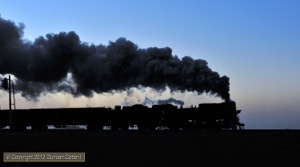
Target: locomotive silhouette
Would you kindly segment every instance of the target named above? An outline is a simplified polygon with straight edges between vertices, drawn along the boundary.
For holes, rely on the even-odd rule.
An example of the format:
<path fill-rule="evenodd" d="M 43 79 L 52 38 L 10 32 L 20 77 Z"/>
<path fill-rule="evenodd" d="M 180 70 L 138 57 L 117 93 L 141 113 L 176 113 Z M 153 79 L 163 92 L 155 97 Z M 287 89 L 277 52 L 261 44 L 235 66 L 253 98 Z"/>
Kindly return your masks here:
<path fill-rule="evenodd" d="M 236 102 L 231 101 L 220 103 L 210 103 L 200 104 L 196 107 L 184 108 L 175 106 L 171 104 L 155 105 L 148 107 L 143 105 L 123 106 L 125 107 L 117 106 L 114 109 L 102 107 L 94 108 L 67 108 L 45 109 L 24 109 L 10 110 L 0 110 L 0 127 L 9 127 L 13 130 L 47 130 L 51 125 L 57 128 L 65 127 L 68 125 L 86 125 L 87 130 L 102 130 L 107 127 L 112 130 L 127 130 L 134 126 L 139 130 L 147 129 L 152 130 L 164 129 L 175 130 L 195 129 L 210 130 L 221 130 L 226 129 L 230 130 L 243 129 L 244 124 L 239 121 L 238 115 L 242 110 L 236 110 Z"/>

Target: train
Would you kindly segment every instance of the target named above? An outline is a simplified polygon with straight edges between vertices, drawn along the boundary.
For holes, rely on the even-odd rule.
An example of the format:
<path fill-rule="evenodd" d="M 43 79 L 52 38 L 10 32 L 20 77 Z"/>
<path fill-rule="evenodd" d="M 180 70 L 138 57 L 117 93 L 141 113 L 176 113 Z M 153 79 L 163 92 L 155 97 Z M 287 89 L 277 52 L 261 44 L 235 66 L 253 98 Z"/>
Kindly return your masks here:
<path fill-rule="evenodd" d="M 1 129 L 6 129 L 22 131 L 24 130 L 41 131 L 49 130 L 50 126 L 56 129 L 65 128 L 71 126 L 84 126 L 86 130 L 94 131 L 109 130 L 128 130 L 132 129 L 141 130 L 184 130 L 188 129 L 207 130 L 235 130 L 244 128 L 244 124 L 240 122 L 239 115 L 241 111 L 236 109 L 236 103 L 232 101 L 227 102 L 217 103 L 204 103 L 197 106 L 193 106 L 186 108 L 176 106 L 171 104 L 153 105 L 150 108 L 144 105 L 138 104 L 130 106 L 115 106 L 113 109 L 104 107 L 82 108 L 59 108 L 37 109 L 0 110 L 0 125 Z"/>

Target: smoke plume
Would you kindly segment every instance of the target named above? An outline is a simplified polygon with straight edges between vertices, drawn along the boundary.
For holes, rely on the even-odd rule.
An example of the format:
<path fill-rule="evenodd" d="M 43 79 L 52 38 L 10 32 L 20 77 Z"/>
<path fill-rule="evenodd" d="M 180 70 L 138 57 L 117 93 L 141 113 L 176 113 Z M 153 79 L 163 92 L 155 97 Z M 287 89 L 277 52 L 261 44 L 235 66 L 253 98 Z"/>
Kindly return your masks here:
<path fill-rule="evenodd" d="M 58 34 L 48 34 L 44 37 L 42 36 L 38 38 L 33 42 L 23 39 L 23 34 L 24 24 L 17 25 L 13 22 L 0 17 L 0 75 L 11 74 L 15 76 L 15 87 L 18 92 L 29 99 L 38 98 L 40 94 L 50 92 L 66 92 L 76 96 L 92 96 L 93 92 L 100 93 L 107 92 L 128 90 L 129 88 L 141 86 L 146 87 L 150 87 L 156 90 L 164 90 L 167 86 L 173 91 L 195 91 L 199 93 L 208 93 L 225 99 L 229 99 L 229 78 L 226 76 L 221 76 L 209 68 L 205 60 L 195 59 L 188 57 L 179 58 L 172 54 L 172 48 L 159 48 L 153 47 L 144 49 L 140 48 L 132 42 L 124 38 L 120 38 L 113 42 L 110 42 L 107 46 L 103 45 L 90 45 L 81 41 L 78 35 L 74 32 L 62 32 Z"/>
<path fill-rule="evenodd" d="M 178 100 L 173 98 L 168 98 L 170 99 L 160 100 L 159 101 L 158 99 L 157 104 L 171 104 L 184 105 L 184 102 L 182 100 Z"/>
<path fill-rule="evenodd" d="M 143 103 L 143 105 L 149 105 L 147 104 L 151 105 L 156 104 L 160 105 L 165 104 L 169 104 L 182 105 L 180 106 L 184 105 L 184 101 L 175 99 L 176 98 L 172 98 L 161 100 L 152 100 L 147 97 L 145 97 L 145 99 Z"/>

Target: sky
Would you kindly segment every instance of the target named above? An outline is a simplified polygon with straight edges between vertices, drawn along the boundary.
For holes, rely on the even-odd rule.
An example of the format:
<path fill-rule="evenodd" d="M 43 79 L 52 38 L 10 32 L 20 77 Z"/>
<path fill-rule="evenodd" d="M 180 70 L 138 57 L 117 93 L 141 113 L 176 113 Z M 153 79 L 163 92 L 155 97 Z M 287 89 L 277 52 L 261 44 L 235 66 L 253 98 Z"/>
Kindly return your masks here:
<path fill-rule="evenodd" d="M 300 1 L 296 0 L 209 0 L 153 0 L 149 1 L 125 0 L 69 0 L 59 1 L 45 0 L 41 1 L 31 0 L 1 0 L 0 11 L 1 18 L 25 25 L 23 39 L 30 41 L 47 34 L 73 31 L 79 36 L 81 41 L 91 45 L 108 45 L 110 41 L 114 41 L 121 37 L 131 41 L 141 48 L 156 47 L 161 48 L 168 47 L 172 48 L 172 54 L 181 58 L 186 56 L 207 61 L 210 68 L 215 71 L 230 78 L 230 95 L 242 112 L 240 116 L 241 122 L 245 123 L 247 129 L 300 129 L 300 123 L 300 27 Z M 150 88 L 139 89 L 132 88 L 132 94 L 122 92 L 94 94 L 93 97 L 74 97 L 70 94 L 58 93 L 44 93 L 35 101 L 29 101 L 16 93 L 16 100 L 17 108 L 77 107 L 113 106 L 120 104 L 127 105 L 143 102 L 144 98 L 161 99 L 173 97 L 184 101 L 186 106 L 195 105 L 206 102 L 222 102 L 223 100 L 208 94 L 198 95 L 194 92 L 171 92 L 168 88 L 163 92 L 156 92 Z M 2 109 L 8 109 L 7 93 L 3 89 L 0 93 L 0 104 Z"/>

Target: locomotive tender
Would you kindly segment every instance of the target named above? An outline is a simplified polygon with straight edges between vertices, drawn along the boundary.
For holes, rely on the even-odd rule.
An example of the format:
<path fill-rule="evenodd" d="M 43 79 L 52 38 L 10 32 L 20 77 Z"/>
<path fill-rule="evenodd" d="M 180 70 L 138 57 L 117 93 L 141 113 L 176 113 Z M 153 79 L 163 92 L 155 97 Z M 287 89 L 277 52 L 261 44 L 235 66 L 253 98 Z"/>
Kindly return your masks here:
<path fill-rule="evenodd" d="M 9 111 L 10 110 L 0 110 L 0 127 L 7 127 L 11 125 L 10 129 L 15 130 L 24 130 L 28 129 L 35 130 L 47 130 L 48 126 L 65 127 L 68 125 L 86 125 L 88 130 L 102 130 L 106 127 L 110 127 L 111 130 L 127 130 L 133 126 L 138 127 L 138 130 L 148 129 L 153 130 L 161 128 L 174 130 L 185 129 L 193 129 L 216 130 L 229 129 L 233 130 L 238 129 L 243 129 L 243 124 L 239 122 L 239 116 L 240 110 L 236 110 L 236 103 L 231 101 L 220 103 L 211 103 L 201 104 L 197 107 L 184 108 L 175 106 L 170 104 L 158 105 L 153 105 L 151 108 L 146 106 L 141 105 L 125 106 L 122 109 L 121 106 L 116 106 L 115 109 L 101 107 L 95 108 L 68 108 L 46 109 L 21 109 Z M 9 119 L 11 113 L 11 121 Z"/>

